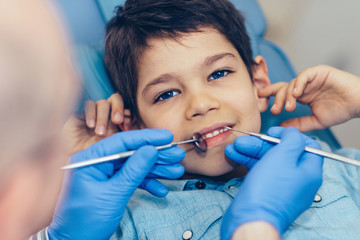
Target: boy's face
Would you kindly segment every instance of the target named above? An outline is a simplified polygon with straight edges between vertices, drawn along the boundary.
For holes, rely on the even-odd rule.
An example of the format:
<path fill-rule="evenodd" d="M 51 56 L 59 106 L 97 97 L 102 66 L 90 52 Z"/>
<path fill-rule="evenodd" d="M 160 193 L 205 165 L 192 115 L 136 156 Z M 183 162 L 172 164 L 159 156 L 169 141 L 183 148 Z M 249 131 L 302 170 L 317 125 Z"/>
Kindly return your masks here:
<path fill-rule="evenodd" d="M 142 119 L 138 122 L 142 128 L 162 128 L 169 129 L 174 135 L 174 141 L 180 141 L 190 139 L 195 132 L 200 132 L 206 139 L 208 151 L 202 154 L 198 152 L 192 144 L 182 146 L 187 152 L 186 156 L 182 163 L 188 173 L 200 174 L 210 176 L 218 176 L 229 172 L 238 166 L 225 157 L 224 150 L 226 145 L 232 143 L 238 134 L 230 131 L 226 131 L 225 126 L 247 131 L 260 132 L 260 110 L 264 111 L 267 107 L 267 100 L 257 98 L 257 87 L 263 87 L 270 83 L 267 76 L 265 63 L 261 57 L 256 59 L 260 64 L 254 67 L 254 84 L 251 80 L 243 61 L 236 49 L 222 34 L 211 28 L 202 28 L 202 32 L 187 34 L 176 40 L 170 39 L 149 39 L 149 48 L 146 49 L 139 65 L 137 100 L 139 112 Z"/>

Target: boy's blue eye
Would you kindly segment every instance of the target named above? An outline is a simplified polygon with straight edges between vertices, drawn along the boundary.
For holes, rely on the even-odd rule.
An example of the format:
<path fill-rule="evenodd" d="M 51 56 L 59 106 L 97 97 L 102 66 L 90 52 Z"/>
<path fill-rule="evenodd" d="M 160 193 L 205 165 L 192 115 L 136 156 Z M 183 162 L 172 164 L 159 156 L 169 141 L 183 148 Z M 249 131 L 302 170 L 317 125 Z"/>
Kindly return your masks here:
<path fill-rule="evenodd" d="M 229 74 L 232 71 L 226 70 L 219 70 L 214 72 L 210 75 L 209 80 L 211 80 L 219 79 Z"/>
<path fill-rule="evenodd" d="M 181 92 L 177 90 L 169 90 L 171 91 L 167 91 L 162 93 L 157 97 L 156 98 L 154 102 L 155 103 L 157 103 L 159 101 L 163 101 L 171 98 L 179 94 Z"/>

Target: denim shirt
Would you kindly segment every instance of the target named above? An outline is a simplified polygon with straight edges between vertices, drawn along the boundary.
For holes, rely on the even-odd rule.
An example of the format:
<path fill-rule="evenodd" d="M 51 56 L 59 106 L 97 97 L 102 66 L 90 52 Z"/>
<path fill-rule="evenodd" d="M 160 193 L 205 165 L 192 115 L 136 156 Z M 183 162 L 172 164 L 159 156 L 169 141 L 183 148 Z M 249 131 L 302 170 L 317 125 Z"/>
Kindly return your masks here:
<path fill-rule="evenodd" d="M 207 240 L 220 239 L 220 227 L 223 215 L 237 192 L 239 187 L 243 181 L 243 178 L 235 178 L 226 183 L 212 181 L 205 179 L 179 180 L 161 180 L 169 189 L 169 194 L 163 198 L 157 198 L 143 190 L 137 190 L 128 204 L 120 226 L 111 239 L 140 239 L 144 240 L 201 239 Z M 325 159 L 323 169 L 323 183 L 318 192 L 311 207 L 296 219 L 281 239 L 360 239 L 360 168 L 338 162 L 333 160 Z M 354 158 L 360 159 L 360 152 L 353 149 L 342 149 L 337 153 Z M 323 150 L 330 150 L 326 144 L 321 143 Z"/>

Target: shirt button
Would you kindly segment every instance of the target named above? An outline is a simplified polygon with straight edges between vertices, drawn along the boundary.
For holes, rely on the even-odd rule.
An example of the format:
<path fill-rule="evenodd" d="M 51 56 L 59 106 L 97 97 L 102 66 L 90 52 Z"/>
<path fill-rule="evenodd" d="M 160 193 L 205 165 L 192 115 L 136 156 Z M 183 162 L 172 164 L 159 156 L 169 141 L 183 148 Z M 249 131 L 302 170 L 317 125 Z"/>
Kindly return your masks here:
<path fill-rule="evenodd" d="M 188 240 L 192 238 L 193 234 L 191 230 L 186 230 L 183 234 L 182 236 L 183 240 Z"/>
<path fill-rule="evenodd" d="M 205 189 L 206 185 L 203 181 L 199 181 L 195 183 L 195 187 L 198 189 Z"/>
<path fill-rule="evenodd" d="M 314 202 L 318 203 L 319 202 L 322 200 L 322 197 L 319 195 L 317 193 L 314 199 Z"/>

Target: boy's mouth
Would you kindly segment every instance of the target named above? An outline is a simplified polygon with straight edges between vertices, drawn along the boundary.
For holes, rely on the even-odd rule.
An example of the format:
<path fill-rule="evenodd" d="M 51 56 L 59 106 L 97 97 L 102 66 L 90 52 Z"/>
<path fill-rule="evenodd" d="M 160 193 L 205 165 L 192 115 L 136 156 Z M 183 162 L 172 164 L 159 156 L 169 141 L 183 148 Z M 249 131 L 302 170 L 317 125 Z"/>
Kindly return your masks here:
<path fill-rule="evenodd" d="M 227 139 L 230 134 L 231 136 L 231 131 L 229 131 L 228 127 L 232 128 L 233 124 L 226 124 L 222 123 L 220 124 L 215 124 L 210 127 L 202 129 L 199 132 L 204 138 L 206 142 L 208 147 L 210 147 L 218 145 L 222 143 Z"/>
<path fill-rule="evenodd" d="M 226 127 L 215 130 L 212 132 L 207 133 L 205 134 L 207 135 L 203 136 L 205 140 L 206 139 L 211 138 L 216 136 L 220 134 L 229 130 L 229 129 L 226 125 Z"/>

